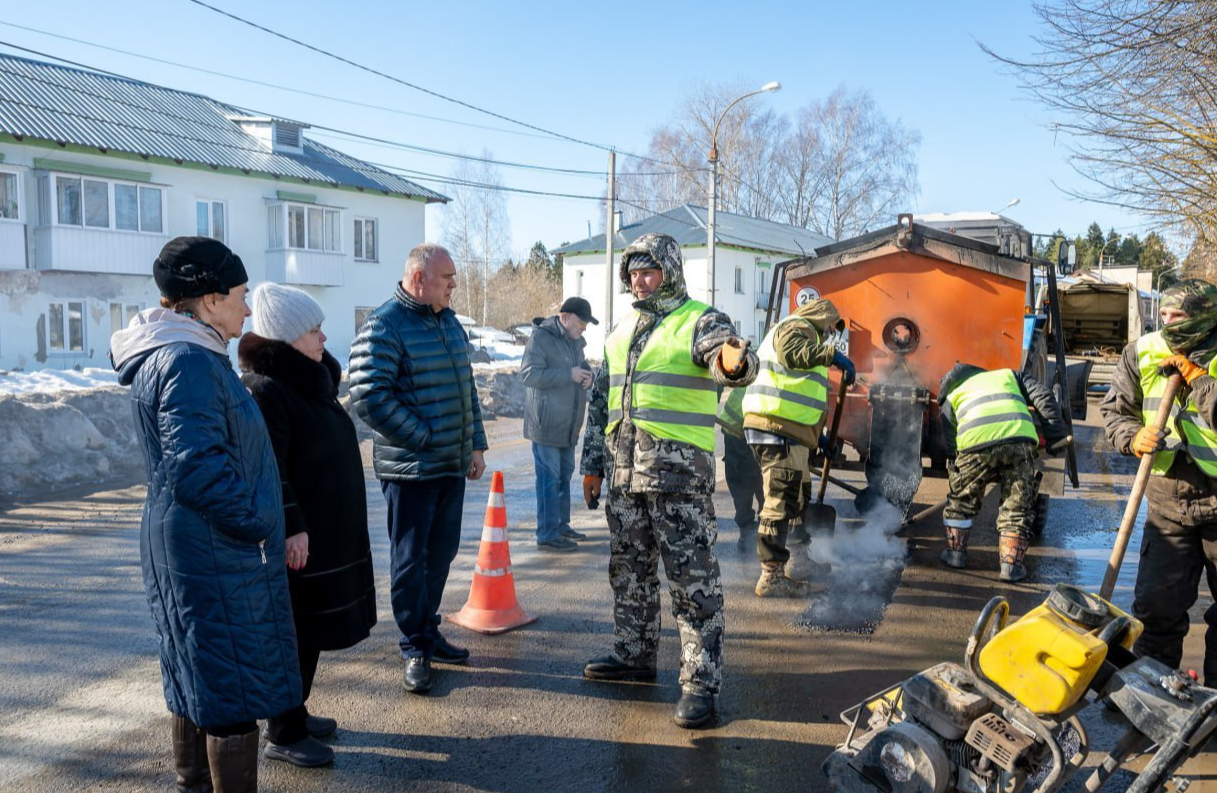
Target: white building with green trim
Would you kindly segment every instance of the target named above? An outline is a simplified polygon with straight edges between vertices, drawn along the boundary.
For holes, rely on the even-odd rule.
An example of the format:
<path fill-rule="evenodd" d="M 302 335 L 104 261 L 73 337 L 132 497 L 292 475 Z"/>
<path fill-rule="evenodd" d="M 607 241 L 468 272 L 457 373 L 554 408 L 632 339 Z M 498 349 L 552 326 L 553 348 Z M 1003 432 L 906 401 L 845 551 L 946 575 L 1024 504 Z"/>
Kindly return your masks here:
<path fill-rule="evenodd" d="M 316 297 L 326 312 L 327 347 L 342 361 L 363 315 L 389 298 L 411 247 L 425 240 L 425 204 L 446 201 L 445 196 L 307 138 L 305 123 L 251 114 L 202 95 L 0 54 L 0 369 L 108 367 L 109 336 L 137 311 L 157 304 L 158 294 L 150 271 L 163 244 L 175 236 L 201 234 L 221 239 L 243 258 L 253 286 L 267 280 L 298 286 Z"/>
<path fill-rule="evenodd" d="M 580 296 L 590 301 L 594 315 L 602 320 L 599 327 L 590 325 L 586 334 L 589 357 L 600 358 L 606 330 L 632 311 L 633 299 L 616 275 L 621 253 L 628 244 L 645 234 L 655 232 L 671 235 L 681 247 L 685 279 L 690 297 L 712 304 L 730 316 L 740 334 L 758 344 L 763 336 L 774 263 L 814 253 L 815 248 L 833 243 L 833 239 L 800 227 L 720 211 L 716 213 L 715 289 L 711 297 L 708 259 L 707 209 L 685 204 L 617 229 L 613 236 L 613 323 L 604 323 L 606 276 L 605 234 L 601 234 L 556 248 L 553 253 L 563 255 L 563 297 Z"/>

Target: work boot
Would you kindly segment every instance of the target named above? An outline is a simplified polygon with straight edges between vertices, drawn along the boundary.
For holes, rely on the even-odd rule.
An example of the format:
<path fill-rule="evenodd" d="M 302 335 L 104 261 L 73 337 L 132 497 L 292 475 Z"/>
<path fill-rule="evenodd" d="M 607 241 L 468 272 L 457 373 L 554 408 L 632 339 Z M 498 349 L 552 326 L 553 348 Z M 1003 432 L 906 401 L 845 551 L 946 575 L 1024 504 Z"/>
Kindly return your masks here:
<path fill-rule="evenodd" d="M 777 562 L 763 562 L 762 571 L 754 590 L 756 596 L 764 598 L 790 598 L 805 597 L 813 593 L 808 583 L 801 581 L 795 581 L 787 577 L 783 569 L 785 563 Z"/>
<path fill-rule="evenodd" d="M 632 665 L 619 661 L 613 654 L 602 657 L 591 659 L 585 666 L 583 673 L 584 677 L 597 680 L 653 680 L 656 676 L 656 670 L 653 666 L 645 665 Z"/>
<path fill-rule="evenodd" d="M 332 749 L 311 736 L 307 736 L 301 740 L 291 744 L 282 745 L 268 742 L 263 755 L 269 759 L 285 761 L 294 765 L 307 768 L 323 766 L 332 763 L 335 755 Z"/>
<path fill-rule="evenodd" d="M 790 579 L 797 582 L 801 581 L 822 580 L 828 577 L 831 572 L 831 565 L 814 561 L 809 556 L 810 543 L 797 543 L 789 545 L 790 557 L 785 565 L 784 574 Z"/>
<path fill-rule="evenodd" d="M 681 697 L 677 704 L 674 715 L 674 720 L 677 725 L 686 729 L 693 729 L 698 728 L 706 724 L 713 718 L 715 711 L 714 695 L 702 687 L 693 685 L 688 685 L 683 688 Z"/>
<path fill-rule="evenodd" d="M 1000 579 L 1005 582 L 1017 582 L 1027 577 L 1027 572 L 1023 562 L 1029 542 L 1027 538 L 1014 534 L 1000 534 L 999 539 Z"/>
<path fill-rule="evenodd" d="M 967 547 L 970 530 L 951 527 L 945 527 L 945 536 L 947 546 L 940 557 L 942 562 L 948 566 L 957 569 L 962 569 L 966 568 Z"/>
<path fill-rule="evenodd" d="M 174 715 L 172 719 L 172 729 L 173 747 L 176 776 L 176 788 L 179 793 L 211 793 L 212 787 L 210 768 L 208 762 L 206 733 L 191 722 L 188 718 Z"/>
<path fill-rule="evenodd" d="M 739 535 L 737 541 L 737 548 L 741 551 L 745 551 L 756 548 L 756 538 L 757 524 L 754 520 L 740 524 L 737 524 L 739 528 Z"/>
<path fill-rule="evenodd" d="M 214 793 L 257 793 L 257 775 L 259 734 L 257 729 L 243 735 L 220 737 L 208 735 L 205 740 Z"/>

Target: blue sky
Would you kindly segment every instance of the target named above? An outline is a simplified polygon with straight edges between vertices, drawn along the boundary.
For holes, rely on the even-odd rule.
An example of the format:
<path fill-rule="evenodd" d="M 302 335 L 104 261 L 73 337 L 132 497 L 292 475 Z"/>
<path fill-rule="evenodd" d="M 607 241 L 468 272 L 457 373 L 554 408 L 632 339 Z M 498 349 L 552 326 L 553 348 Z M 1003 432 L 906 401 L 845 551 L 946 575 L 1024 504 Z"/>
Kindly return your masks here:
<path fill-rule="evenodd" d="M 1032 51 L 1035 20 L 1028 2 L 761 2 L 471 3 L 348 2 L 208 0 L 219 7 L 418 85 L 572 137 L 644 153 L 653 128 L 672 119 L 686 92 L 702 81 L 782 82 L 783 90 L 753 99 L 790 115 L 840 84 L 872 91 L 880 111 L 921 132 L 920 192 L 912 211 L 996 210 L 1015 197 L 1021 202 L 1007 214 L 1035 232 L 1082 232 L 1092 219 L 1125 233 L 1148 231 L 1143 218 L 1112 207 L 1069 199 L 1059 188 L 1087 189 L 1067 164 L 1067 145 L 1044 126 L 1050 120 L 977 45 L 979 40 L 1015 57 Z M 115 4 L 64 0 L 25 5 L 0 17 L 1 21 L 229 74 L 395 109 L 389 113 L 178 68 L 0 24 L 0 40 L 289 118 L 447 151 L 479 154 L 486 148 L 498 159 L 588 170 L 604 169 L 607 155 L 598 149 L 548 138 L 371 75 L 232 21 L 184 0 L 131 0 Z M 513 251 L 522 255 L 538 238 L 551 246 L 583 237 L 602 222 L 594 200 L 509 196 Z M 454 160 L 343 140 L 314 130 L 320 141 L 370 160 L 438 174 L 450 173 Z M 603 176 L 561 176 L 504 168 L 501 181 L 513 187 L 585 195 L 601 195 Z M 439 237 L 438 209 L 428 209 L 428 235 Z"/>

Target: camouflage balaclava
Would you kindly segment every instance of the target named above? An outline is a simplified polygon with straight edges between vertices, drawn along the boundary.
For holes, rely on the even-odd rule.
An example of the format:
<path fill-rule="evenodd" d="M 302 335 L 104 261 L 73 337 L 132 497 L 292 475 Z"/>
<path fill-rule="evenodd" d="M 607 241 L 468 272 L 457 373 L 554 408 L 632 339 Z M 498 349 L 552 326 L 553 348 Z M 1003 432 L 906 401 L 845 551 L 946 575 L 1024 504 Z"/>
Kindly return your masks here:
<path fill-rule="evenodd" d="M 650 233 L 640 237 L 626 247 L 621 256 L 619 267 L 619 277 L 628 289 L 630 285 L 629 273 L 631 260 L 637 257 L 647 257 L 662 270 L 663 280 L 657 290 L 647 298 L 634 303 L 635 308 L 657 314 L 666 314 L 678 307 L 688 299 L 683 273 L 683 267 L 679 245 L 671 236 L 657 233 Z"/>
<path fill-rule="evenodd" d="M 1162 327 L 1163 336 L 1172 351 L 1193 356 L 1194 352 L 1207 364 L 1217 351 L 1217 286 L 1200 279 L 1187 279 L 1171 286 L 1162 294 L 1160 309 L 1178 309 L 1187 314 L 1187 318 Z"/>

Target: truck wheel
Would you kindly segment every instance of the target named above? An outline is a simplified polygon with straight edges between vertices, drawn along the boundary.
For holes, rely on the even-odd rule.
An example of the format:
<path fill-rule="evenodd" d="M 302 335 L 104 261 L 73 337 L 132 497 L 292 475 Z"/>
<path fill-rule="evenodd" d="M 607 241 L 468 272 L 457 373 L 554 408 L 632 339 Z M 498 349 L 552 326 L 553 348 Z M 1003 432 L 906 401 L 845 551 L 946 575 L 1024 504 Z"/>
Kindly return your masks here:
<path fill-rule="evenodd" d="M 1032 534 L 1036 537 L 1042 536 L 1047 524 L 1050 502 L 1050 495 L 1046 494 L 1038 494 L 1035 499 L 1033 517 L 1031 527 Z"/>

